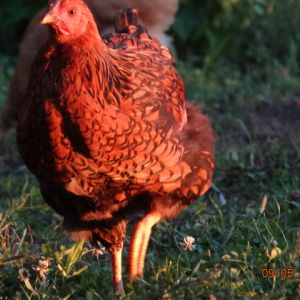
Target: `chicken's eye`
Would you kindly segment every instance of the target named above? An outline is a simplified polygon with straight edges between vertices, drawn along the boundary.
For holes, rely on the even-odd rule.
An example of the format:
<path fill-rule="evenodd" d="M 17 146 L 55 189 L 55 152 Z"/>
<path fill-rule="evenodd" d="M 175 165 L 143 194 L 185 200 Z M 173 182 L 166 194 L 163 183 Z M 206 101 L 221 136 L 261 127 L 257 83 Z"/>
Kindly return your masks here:
<path fill-rule="evenodd" d="M 77 12 L 76 11 L 75 9 L 70 9 L 68 12 L 68 14 L 72 16 L 73 15 Z"/>

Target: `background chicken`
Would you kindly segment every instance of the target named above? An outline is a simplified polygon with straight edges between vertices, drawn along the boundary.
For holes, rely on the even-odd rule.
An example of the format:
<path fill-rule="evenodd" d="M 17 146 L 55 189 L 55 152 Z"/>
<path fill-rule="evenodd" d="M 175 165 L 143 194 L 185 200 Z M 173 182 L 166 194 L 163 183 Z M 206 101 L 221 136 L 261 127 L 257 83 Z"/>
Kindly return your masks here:
<path fill-rule="evenodd" d="M 90 12 L 81 0 L 50 1 L 49 9 L 42 22 L 49 25 L 54 34 L 36 58 L 18 124 L 18 143 L 20 152 L 26 164 L 38 179 L 43 196 L 49 205 L 64 217 L 64 227 L 74 239 L 87 239 L 96 245 L 99 240 L 111 253 L 115 287 L 123 295 L 121 255 L 126 232 L 127 217 L 140 212 L 144 215 L 135 225 L 128 253 L 130 280 L 134 281 L 137 276 L 142 276 L 145 258 L 152 227 L 162 219 L 174 218 L 186 207 L 210 188 L 214 167 L 214 135 L 209 121 L 195 105 L 189 104 L 186 111 L 183 83 L 176 70 L 169 50 L 150 37 L 144 28 L 137 25 L 135 10 L 124 10 L 117 19 L 117 34 L 111 34 L 102 41 Z"/>
<path fill-rule="evenodd" d="M 144 0 L 86 0 L 87 4 L 93 12 L 96 22 L 101 28 L 102 33 L 113 32 L 113 20 L 115 15 L 121 8 L 134 7 L 138 9 L 139 13 L 139 21 L 142 25 L 146 26 L 151 34 L 157 38 L 165 45 L 170 46 L 171 42 L 171 38 L 164 33 L 173 22 L 178 5 L 178 0 L 164 0 L 166 1 L 154 0 L 150 1 Z M 31 65 L 38 51 L 48 38 L 48 29 L 44 26 L 40 26 L 40 20 L 46 9 L 42 9 L 32 20 L 27 29 L 20 46 L 19 56 L 17 62 L 8 97 L 5 106 L 2 125 L 4 129 L 8 129 L 13 125 L 17 118 L 20 102 L 23 97 L 28 81 Z"/>

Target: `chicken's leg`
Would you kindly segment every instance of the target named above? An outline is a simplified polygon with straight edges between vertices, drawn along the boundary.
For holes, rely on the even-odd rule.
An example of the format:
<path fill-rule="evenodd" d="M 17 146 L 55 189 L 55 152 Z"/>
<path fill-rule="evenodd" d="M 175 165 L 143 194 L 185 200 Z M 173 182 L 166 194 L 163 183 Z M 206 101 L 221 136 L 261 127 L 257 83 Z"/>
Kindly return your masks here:
<path fill-rule="evenodd" d="M 113 250 L 110 252 L 111 256 L 112 263 L 113 277 L 114 287 L 117 295 L 121 297 L 121 298 L 126 296 L 123 286 L 122 273 L 122 252 L 123 246 L 121 249 L 117 250 Z"/>
<path fill-rule="evenodd" d="M 130 281 L 133 282 L 137 276 L 143 276 L 144 263 L 147 249 L 152 227 L 160 221 L 161 217 L 160 213 L 156 211 L 152 211 L 143 217 L 135 226 L 131 240 L 130 244 L 129 255 L 129 267 Z"/>

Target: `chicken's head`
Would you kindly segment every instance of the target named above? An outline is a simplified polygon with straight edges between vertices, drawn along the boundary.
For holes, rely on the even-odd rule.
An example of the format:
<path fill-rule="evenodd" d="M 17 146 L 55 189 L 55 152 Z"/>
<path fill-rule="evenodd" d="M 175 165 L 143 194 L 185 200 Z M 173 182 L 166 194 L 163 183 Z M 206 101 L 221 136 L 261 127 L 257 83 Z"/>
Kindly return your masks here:
<path fill-rule="evenodd" d="M 54 34 L 55 37 L 59 42 L 64 43 L 75 40 L 82 36 L 87 34 L 90 35 L 95 32 L 98 36 L 97 28 L 94 20 L 92 14 L 86 4 L 81 0 L 49 0 L 48 8 L 40 24 L 45 24 L 49 26 Z"/>

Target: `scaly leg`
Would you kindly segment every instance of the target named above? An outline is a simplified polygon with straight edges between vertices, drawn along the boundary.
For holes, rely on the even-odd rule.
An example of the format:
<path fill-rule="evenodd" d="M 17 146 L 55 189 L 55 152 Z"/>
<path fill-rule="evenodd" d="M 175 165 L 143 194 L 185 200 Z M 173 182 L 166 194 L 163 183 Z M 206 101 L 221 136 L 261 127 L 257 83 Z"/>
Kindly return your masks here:
<path fill-rule="evenodd" d="M 113 277 L 114 287 L 117 295 L 121 297 L 121 298 L 126 296 L 123 286 L 122 273 L 122 251 L 123 247 L 120 249 L 111 251 L 112 269 L 113 273 Z"/>
<path fill-rule="evenodd" d="M 137 276 L 143 276 L 144 263 L 147 249 L 149 241 L 151 235 L 151 231 L 152 227 L 160 221 L 161 217 L 160 213 L 156 211 L 152 211 L 143 217 L 135 226 L 131 240 L 130 244 L 129 255 L 129 266 L 130 282 L 133 282 Z"/>

